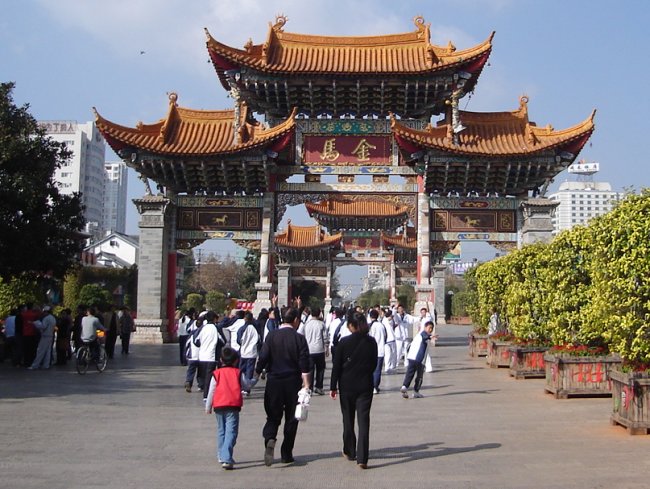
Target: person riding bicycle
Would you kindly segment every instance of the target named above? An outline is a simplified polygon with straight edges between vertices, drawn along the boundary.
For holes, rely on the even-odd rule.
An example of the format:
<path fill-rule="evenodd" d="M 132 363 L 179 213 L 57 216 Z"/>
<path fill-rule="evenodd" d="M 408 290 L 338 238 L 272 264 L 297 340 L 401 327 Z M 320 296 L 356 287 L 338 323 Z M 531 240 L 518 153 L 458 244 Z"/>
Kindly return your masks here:
<path fill-rule="evenodd" d="M 96 316 L 96 308 L 93 306 L 87 308 L 86 315 L 82 318 L 81 325 L 81 341 L 88 344 L 94 361 L 98 361 L 100 351 L 97 331 L 106 332 L 105 328 Z"/>

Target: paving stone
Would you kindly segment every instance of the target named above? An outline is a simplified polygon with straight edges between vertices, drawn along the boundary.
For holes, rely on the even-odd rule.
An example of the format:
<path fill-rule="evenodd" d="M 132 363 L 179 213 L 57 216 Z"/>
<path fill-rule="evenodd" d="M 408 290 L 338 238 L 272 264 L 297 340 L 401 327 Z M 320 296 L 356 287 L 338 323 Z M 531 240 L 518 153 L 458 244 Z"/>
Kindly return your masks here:
<path fill-rule="evenodd" d="M 178 365 L 178 345 L 133 345 L 131 356 L 117 355 L 103 374 L 91 370 L 82 377 L 71 366 L 32 371 L 13 368 L 6 362 L 0 366 L 0 488 L 14 489 L 135 488 L 139 489 L 207 487 L 240 488 L 374 488 L 402 489 L 407 488 L 648 488 L 650 436 L 631 437 L 621 428 L 608 425 L 612 399 L 580 399 L 558 400 L 543 392 L 543 379 L 514 380 L 505 369 L 488 369 L 483 359 L 471 359 L 467 353 L 467 326 L 438 326 L 440 338 L 433 354 L 435 372 L 425 375 L 421 399 L 403 399 L 399 392 L 404 372 L 383 377 L 381 393 L 374 398 L 372 407 L 369 470 L 363 471 L 341 457 L 341 423 L 338 403 L 327 396 L 313 396 L 308 421 L 300 424 L 295 449 L 296 464 L 264 467 L 261 431 L 264 421 L 262 381 L 245 401 L 235 453 L 237 463 L 233 471 L 223 471 L 216 461 L 216 432 L 214 416 L 202 414 L 201 394 L 184 392 L 184 368 Z"/>

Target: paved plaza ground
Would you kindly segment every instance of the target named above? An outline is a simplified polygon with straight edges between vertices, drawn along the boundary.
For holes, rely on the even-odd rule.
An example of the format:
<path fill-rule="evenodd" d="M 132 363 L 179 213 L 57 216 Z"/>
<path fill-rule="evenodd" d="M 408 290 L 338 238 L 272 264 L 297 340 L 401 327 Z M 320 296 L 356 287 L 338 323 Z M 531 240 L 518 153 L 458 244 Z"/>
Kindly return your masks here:
<path fill-rule="evenodd" d="M 467 356 L 467 326 L 441 326 L 439 345 L 433 350 L 435 372 L 425 375 L 422 399 L 403 399 L 399 393 L 403 373 L 383 377 L 383 391 L 372 400 L 369 470 L 363 471 L 341 457 L 341 423 L 338 403 L 326 396 L 313 398 L 308 421 L 300 424 L 295 450 L 296 463 L 264 466 L 261 430 L 264 422 L 263 387 L 258 386 L 242 411 L 239 439 L 235 450 L 236 470 L 226 473 L 215 461 L 215 417 L 203 414 L 200 395 L 183 391 L 184 368 L 177 365 L 178 350 L 175 345 L 134 345 L 132 356 L 113 359 L 106 372 L 79 376 L 72 367 L 54 367 L 46 372 L 14 369 L 7 363 L 0 366 L 0 489 L 141 488 L 248 488 L 392 488 L 646 488 L 650 486 L 650 436 L 629 436 L 624 428 L 609 425 L 612 399 L 580 399 L 558 400 L 543 391 L 543 379 L 513 380 L 505 369 L 489 369 L 483 360 Z"/>

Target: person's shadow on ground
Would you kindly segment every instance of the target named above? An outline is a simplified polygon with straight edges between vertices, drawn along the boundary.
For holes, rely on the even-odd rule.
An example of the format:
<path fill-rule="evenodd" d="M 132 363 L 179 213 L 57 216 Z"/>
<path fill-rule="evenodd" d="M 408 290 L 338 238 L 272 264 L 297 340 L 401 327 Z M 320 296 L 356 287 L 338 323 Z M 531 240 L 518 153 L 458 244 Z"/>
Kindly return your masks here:
<path fill-rule="evenodd" d="M 482 450 L 501 448 L 501 443 L 488 443 L 467 447 L 449 447 L 441 446 L 444 442 L 436 442 L 407 446 L 387 447 L 370 450 L 369 457 L 370 461 L 369 465 L 369 469 L 373 469 L 391 466 L 429 458 L 434 458 Z M 304 466 L 311 462 L 328 458 L 342 458 L 342 453 L 339 451 L 335 452 L 312 454 L 306 454 L 298 456 L 293 464 L 277 464 L 281 466 Z M 254 464 L 250 466 L 255 466 L 258 464 Z"/>

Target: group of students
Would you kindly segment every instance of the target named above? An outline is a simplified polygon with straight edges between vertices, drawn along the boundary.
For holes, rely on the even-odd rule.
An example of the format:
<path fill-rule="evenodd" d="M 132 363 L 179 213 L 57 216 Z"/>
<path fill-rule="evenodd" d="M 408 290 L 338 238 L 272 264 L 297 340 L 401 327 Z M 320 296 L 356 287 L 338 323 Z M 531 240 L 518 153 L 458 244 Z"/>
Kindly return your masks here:
<path fill-rule="evenodd" d="M 401 362 L 405 366 L 409 366 L 409 360 L 414 354 L 410 348 L 414 338 L 423 330 L 425 325 L 429 322 L 433 324 L 434 329 L 431 333 L 431 342 L 435 345 L 435 331 L 436 317 L 435 308 L 432 315 L 427 308 L 421 308 L 419 318 L 407 313 L 401 304 L 394 309 L 388 308 L 384 309 L 377 305 L 368 310 L 366 314 L 366 320 L 369 326 L 369 335 L 374 338 L 378 346 L 378 361 L 373 376 L 373 389 L 375 394 L 380 393 L 380 389 L 382 371 L 387 374 L 393 374 Z M 331 347 L 333 352 L 341 338 L 350 334 L 346 326 L 346 311 L 339 309 L 334 309 L 327 321 Z M 429 353 L 424 356 L 423 363 L 425 369 L 428 373 L 433 370 Z M 354 312 L 362 312 L 361 308 L 357 307 Z"/>
<path fill-rule="evenodd" d="M 184 387 L 187 392 L 191 392 L 195 381 L 205 400 L 208 395 L 210 378 L 220 360 L 221 351 L 226 347 L 231 348 L 238 356 L 238 366 L 246 386 L 240 393 L 245 396 L 250 393 L 254 370 L 264 333 L 258 324 L 273 328 L 273 318 L 270 324 L 262 318 L 254 319 L 252 313 L 241 310 L 233 310 L 230 315 L 220 319 L 214 311 L 205 311 L 198 314 L 194 309 L 190 309 L 181 315 L 178 321 L 178 333 L 180 352 L 180 363 L 187 367 Z"/>
<path fill-rule="evenodd" d="M 274 308 L 269 316 L 262 314 L 256 321 L 250 312 L 236 311 L 220 321 L 214 312 L 208 311 L 198 314 L 193 309 L 184 313 L 179 320 L 179 343 L 181 347 L 181 364 L 185 358 L 188 367 L 185 388 L 190 393 L 195 377 L 203 394 L 206 413 L 215 412 L 217 423 L 217 457 L 223 468 L 228 471 L 234 467 L 233 451 L 237 437 L 240 411 L 244 400 L 261 375 L 267 374 L 264 402 L 268 420 L 263 430 L 265 465 L 271 465 L 278 429 L 283 416 L 285 424 L 281 456 L 284 463 L 293 462 L 292 451 L 298 424 L 294 414 L 299 392 L 322 394 L 326 357 L 332 353 L 332 372 L 330 384 L 330 398 L 339 399 L 343 421 L 343 455 L 365 469 L 368 461 L 370 416 L 373 395 L 379 393 L 382 368 L 391 373 L 397 366 L 397 359 L 403 356 L 406 372 L 400 393 L 408 399 L 408 389 L 415 376 L 414 398 L 418 398 L 430 342 L 434 338 L 435 319 L 423 308 L 419 320 L 405 313 L 401 305 L 394 312 L 376 307 L 366 312 L 334 310 L 327 324 L 322 320 L 320 308 L 287 309 L 282 312 Z M 355 432 L 355 417 L 359 428 L 358 439 Z"/>
<path fill-rule="evenodd" d="M 14 366 L 23 366 L 30 370 L 49 369 L 52 364 L 65 365 L 72 355 L 72 346 L 79 347 L 85 339 L 82 332 L 82 321 L 92 309 L 92 314 L 97 316 L 99 322 L 107 332 L 106 341 L 107 357 L 113 358 L 116 341 L 119 336 L 122 341 L 122 354 L 128 354 L 131 333 L 135 330 L 134 322 L 127 307 L 119 307 L 116 312 L 113 306 L 106 307 L 100 312 L 97 307 L 78 306 L 76 316 L 73 317 L 71 309 L 66 308 L 61 310 L 56 317 L 50 305 L 45 305 L 41 308 L 32 304 L 25 304 L 11 311 L 4 322 L 5 352 Z"/>

